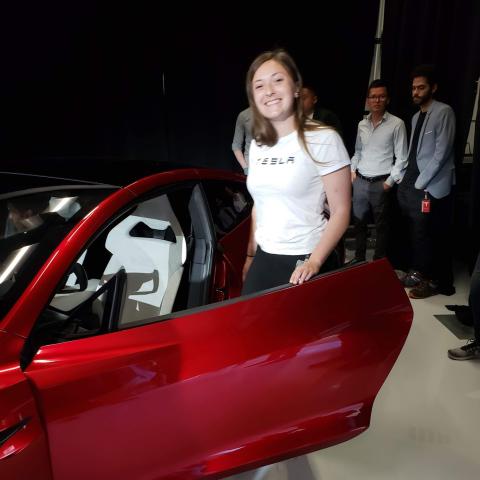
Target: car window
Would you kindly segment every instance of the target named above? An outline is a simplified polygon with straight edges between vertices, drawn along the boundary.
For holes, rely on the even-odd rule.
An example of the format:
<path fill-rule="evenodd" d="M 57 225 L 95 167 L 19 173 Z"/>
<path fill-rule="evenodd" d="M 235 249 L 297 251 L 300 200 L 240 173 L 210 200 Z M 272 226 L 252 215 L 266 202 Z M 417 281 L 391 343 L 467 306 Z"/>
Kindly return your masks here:
<path fill-rule="evenodd" d="M 56 290 L 49 305 L 44 311 L 35 326 L 30 347 L 34 352 L 40 345 L 71 340 L 137 326 L 157 320 L 173 312 L 199 306 L 208 303 L 214 247 L 213 233 L 202 191 L 198 186 L 176 189 L 153 197 L 133 205 L 96 237 L 80 255 Z"/>
<path fill-rule="evenodd" d="M 107 189 L 85 188 L 86 189 L 74 188 L 70 189 L 43 189 L 38 192 L 15 192 L 9 195 L 0 195 L 0 319 L 32 279 L 43 263 L 78 221 L 82 218 L 106 196 L 111 190 Z"/>
<path fill-rule="evenodd" d="M 245 184 L 234 182 L 209 181 L 204 183 L 205 194 L 208 200 L 217 236 L 219 239 L 232 230 L 242 221 L 249 216 L 253 203 Z"/>

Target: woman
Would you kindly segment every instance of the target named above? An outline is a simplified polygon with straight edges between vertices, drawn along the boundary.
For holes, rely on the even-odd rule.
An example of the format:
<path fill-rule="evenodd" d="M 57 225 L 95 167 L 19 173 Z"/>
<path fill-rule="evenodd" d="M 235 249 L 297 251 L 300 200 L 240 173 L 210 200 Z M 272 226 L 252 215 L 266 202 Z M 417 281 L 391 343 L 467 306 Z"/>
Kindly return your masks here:
<path fill-rule="evenodd" d="M 243 295 L 287 283 L 301 284 L 319 272 L 337 267 L 333 251 L 349 224 L 351 193 L 349 157 L 338 133 L 333 129 L 311 120 L 307 120 L 303 113 L 300 97 L 302 82 L 300 74 L 292 58 L 283 49 L 262 53 L 252 63 L 247 74 L 247 93 L 252 113 L 252 127 L 253 139 L 250 149 L 249 173 L 247 186 L 254 200 L 251 232 L 244 269 L 244 282 Z M 329 204 L 330 220 L 325 219 L 324 213 L 326 198 Z"/>

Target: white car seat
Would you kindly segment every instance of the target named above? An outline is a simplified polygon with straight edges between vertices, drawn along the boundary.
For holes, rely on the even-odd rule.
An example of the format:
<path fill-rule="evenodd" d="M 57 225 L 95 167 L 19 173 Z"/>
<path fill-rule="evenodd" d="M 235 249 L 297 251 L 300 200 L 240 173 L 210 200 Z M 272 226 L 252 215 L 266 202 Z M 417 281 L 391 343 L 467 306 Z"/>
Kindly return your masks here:
<path fill-rule="evenodd" d="M 127 276 L 125 299 L 119 322 L 120 327 L 130 323 L 171 312 L 183 272 L 183 267 L 186 257 L 186 241 L 180 225 L 165 194 L 139 205 L 135 211 L 112 229 L 107 237 L 105 246 L 112 256 L 104 271 L 100 284 L 104 283 L 123 267 Z"/>
<path fill-rule="evenodd" d="M 186 258 L 186 242 L 183 232 L 166 195 L 139 204 L 135 211 L 112 229 L 106 239 L 105 247 L 112 255 L 100 279 L 89 279 L 87 289 L 83 291 L 55 295 L 51 302 L 52 306 L 65 311 L 71 310 L 88 298 L 122 268 L 125 269 L 127 279 L 123 305 L 118 323 L 119 327 L 144 319 L 170 313 L 172 309 L 183 273 L 183 268 Z M 92 305 L 93 312 L 102 319 L 106 295 L 102 294 Z M 74 287 L 76 277 L 72 274 L 65 283 L 69 286 Z M 83 264 L 86 252 L 76 262 Z"/>

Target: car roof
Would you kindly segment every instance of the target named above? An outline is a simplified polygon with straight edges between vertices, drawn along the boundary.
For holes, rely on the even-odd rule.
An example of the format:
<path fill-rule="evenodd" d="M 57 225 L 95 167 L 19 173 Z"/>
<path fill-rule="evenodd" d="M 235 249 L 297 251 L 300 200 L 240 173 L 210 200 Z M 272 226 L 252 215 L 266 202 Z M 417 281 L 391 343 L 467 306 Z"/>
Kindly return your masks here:
<path fill-rule="evenodd" d="M 58 159 L 15 161 L 2 161 L 0 168 L 0 194 L 23 189 L 54 186 L 59 185 L 98 185 L 125 186 L 139 179 L 152 174 L 184 168 L 193 168 L 189 165 L 155 161 L 85 158 L 63 158 Z"/>
<path fill-rule="evenodd" d="M 51 188 L 62 186 L 67 187 L 85 185 L 98 185 L 97 183 L 81 181 L 69 179 L 28 174 L 6 172 L 0 171 L 0 198 L 3 198 L 9 194 L 22 191 L 31 191 L 41 189 L 47 190 Z"/>

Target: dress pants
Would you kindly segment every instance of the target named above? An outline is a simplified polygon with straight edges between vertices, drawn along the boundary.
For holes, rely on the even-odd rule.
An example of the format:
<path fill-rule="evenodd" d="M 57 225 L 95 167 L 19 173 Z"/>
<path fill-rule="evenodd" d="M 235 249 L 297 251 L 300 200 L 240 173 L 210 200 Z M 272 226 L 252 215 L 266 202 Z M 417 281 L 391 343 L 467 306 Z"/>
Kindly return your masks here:
<path fill-rule="evenodd" d="M 407 228 L 407 247 L 411 253 L 409 262 L 411 269 L 418 271 L 424 276 L 438 284 L 439 291 L 453 287 L 452 254 L 452 231 L 453 209 L 453 196 L 452 192 L 444 198 L 437 199 L 428 194 L 430 201 L 430 213 L 422 213 L 421 205 L 425 195 L 424 191 L 416 189 L 412 186 L 404 186 L 400 184 L 398 189 L 397 196 L 399 207 Z"/>
<path fill-rule="evenodd" d="M 477 257 L 476 263 L 472 275 L 471 280 L 471 284 L 469 296 L 469 304 L 472 310 L 474 324 L 475 338 L 477 342 L 480 342 L 480 252 Z"/>
<path fill-rule="evenodd" d="M 374 259 L 378 259 L 386 256 L 386 251 L 388 232 L 388 222 L 390 199 L 390 191 L 385 191 L 383 187 L 384 181 L 369 182 L 359 177 L 357 177 L 353 183 L 353 196 L 352 200 L 356 246 L 355 258 L 361 260 L 365 260 L 367 245 L 368 217 L 370 211 L 372 211 L 376 230 L 376 241 L 374 255 Z"/>

